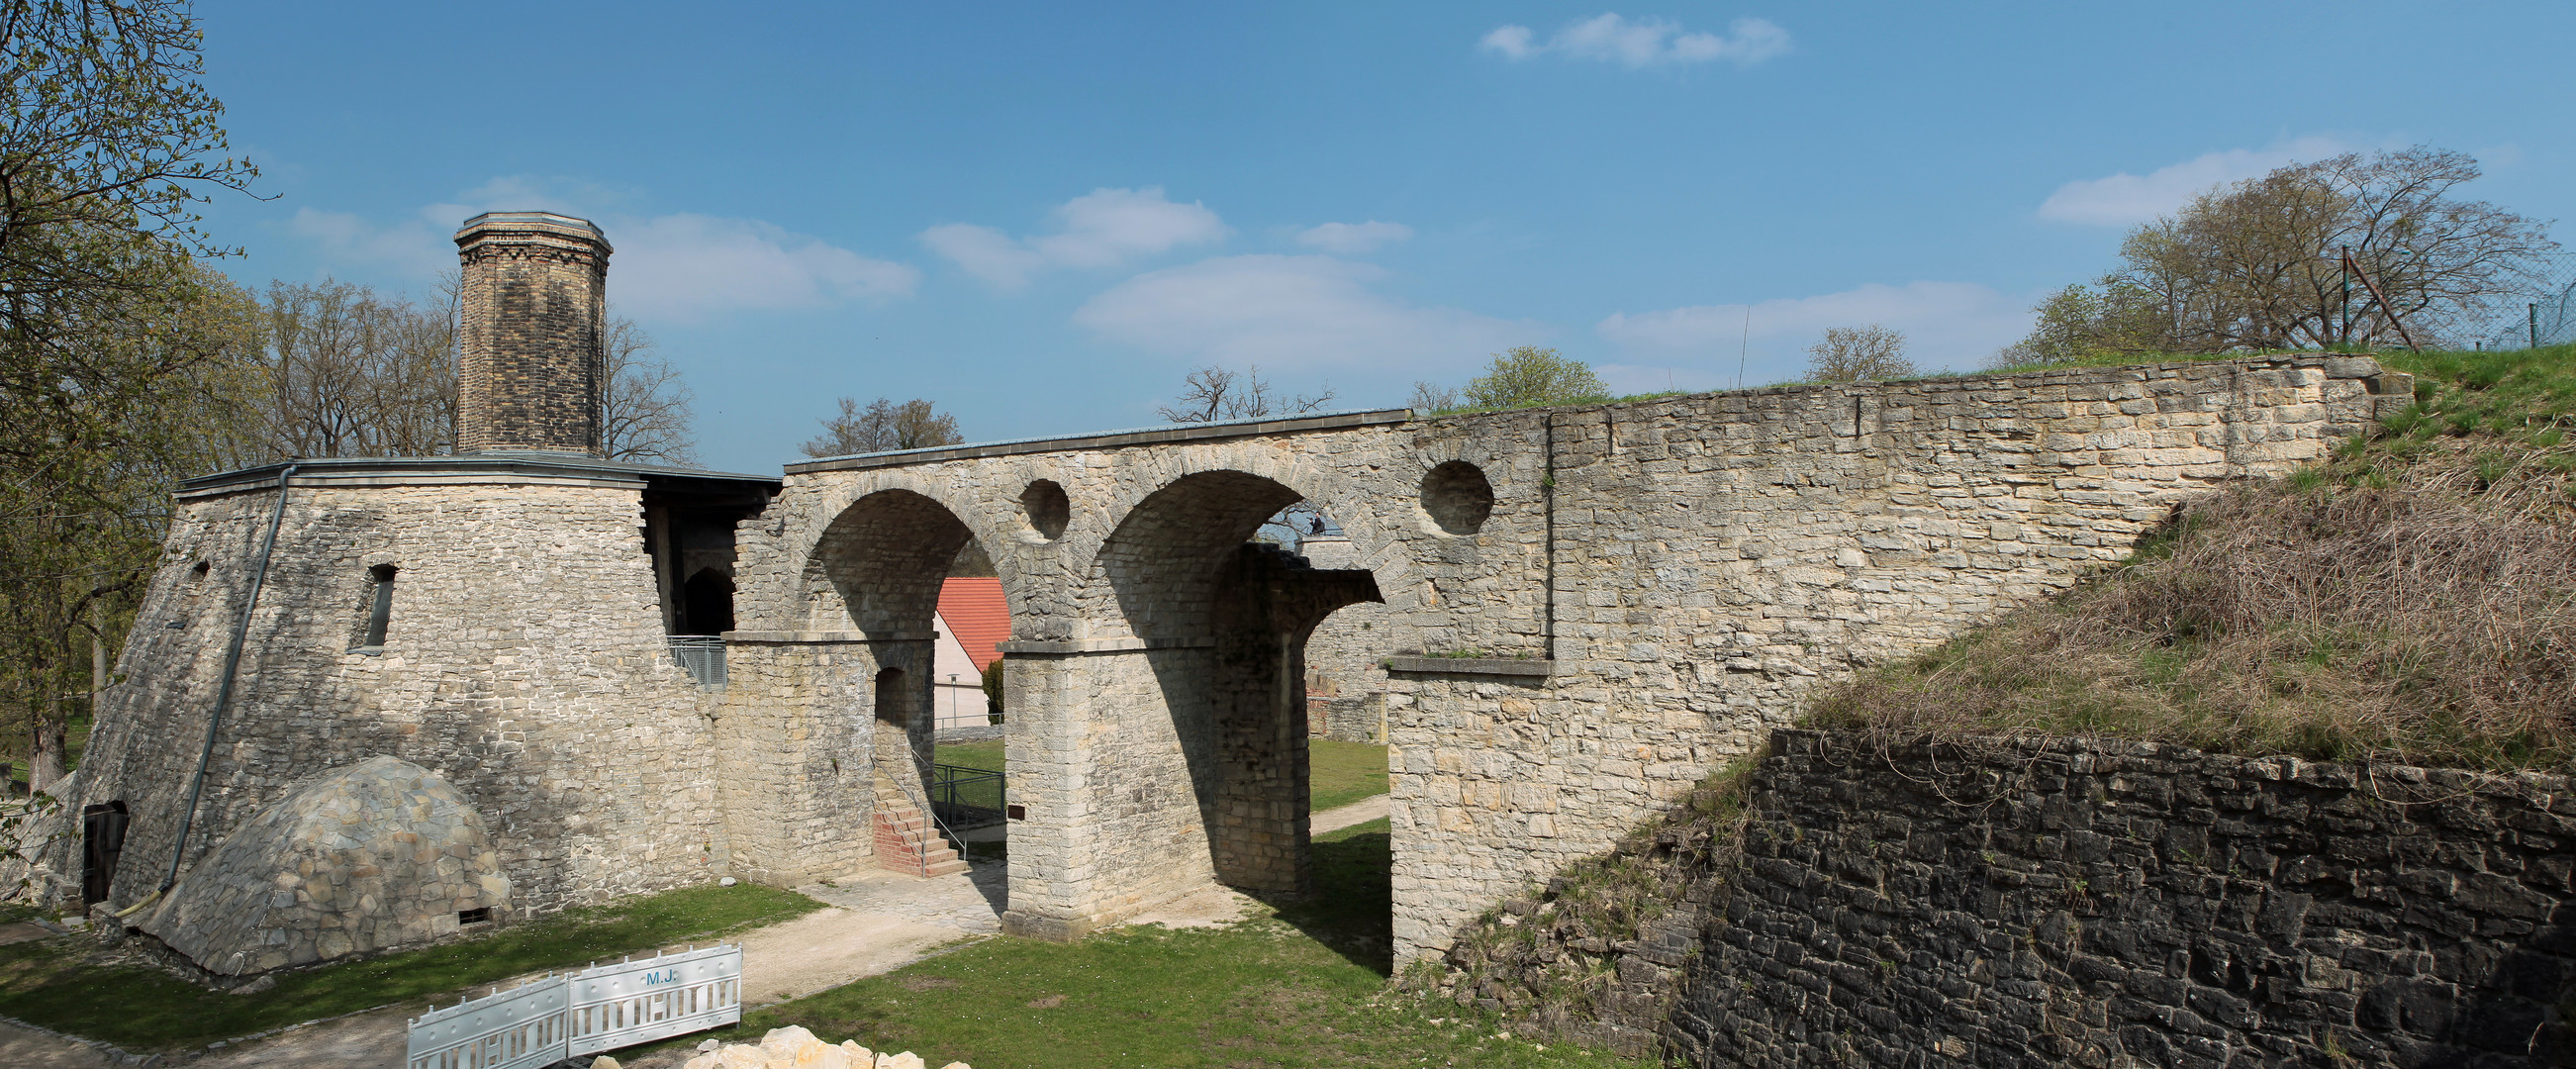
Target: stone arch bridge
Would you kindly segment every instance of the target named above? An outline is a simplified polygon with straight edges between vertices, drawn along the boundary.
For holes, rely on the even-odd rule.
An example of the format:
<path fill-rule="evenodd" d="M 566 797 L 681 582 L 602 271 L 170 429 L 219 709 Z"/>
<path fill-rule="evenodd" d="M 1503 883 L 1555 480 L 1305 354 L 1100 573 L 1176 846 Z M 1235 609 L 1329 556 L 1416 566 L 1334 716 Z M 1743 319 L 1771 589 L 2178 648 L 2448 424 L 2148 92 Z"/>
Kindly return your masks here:
<path fill-rule="evenodd" d="M 888 747 L 848 712 L 927 700 L 934 602 L 949 561 L 971 537 L 991 555 L 1009 599 L 1010 928 L 1066 938 L 1213 882 L 1292 893 L 1309 878 L 1302 642 L 1324 616 L 1354 602 L 1383 602 L 1398 961 L 1446 946 L 1456 925 L 1522 886 L 1606 845 L 1793 711 L 1810 682 L 1940 639 L 2004 606 L 2067 586 L 2088 566 L 2119 557 L 2187 495 L 2312 459 L 2410 397 L 2410 383 L 2371 361 L 2311 355 L 2001 376 L 1799 387 L 1428 419 L 1393 410 L 909 451 L 794 464 L 775 503 L 736 532 L 742 566 L 717 734 L 726 826 L 736 867 L 777 880 L 848 870 L 867 857 L 867 778 Z M 1246 542 L 1264 519 L 1302 499 L 1340 522 L 1355 566 L 1331 571 Z"/>

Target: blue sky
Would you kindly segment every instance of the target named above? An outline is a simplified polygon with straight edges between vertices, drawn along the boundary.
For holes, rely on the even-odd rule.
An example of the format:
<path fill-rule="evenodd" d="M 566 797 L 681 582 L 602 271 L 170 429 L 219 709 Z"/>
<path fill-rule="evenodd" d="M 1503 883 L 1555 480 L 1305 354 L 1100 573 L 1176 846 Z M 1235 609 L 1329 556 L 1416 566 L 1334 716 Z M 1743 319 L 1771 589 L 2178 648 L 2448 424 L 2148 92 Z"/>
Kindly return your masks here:
<path fill-rule="evenodd" d="M 2426 143 L 2477 155 L 2488 174 L 2467 192 L 2545 220 L 2576 216 L 2576 146 L 2562 51 L 2576 36 L 2576 4 L 1434 4 L 202 4 L 209 84 L 226 102 L 234 146 L 263 167 L 259 199 L 222 195 L 206 212 L 215 234 L 248 252 L 225 266 L 244 284 L 335 277 L 414 294 L 452 262 L 455 225 L 480 209 L 548 208 L 595 218 L 611 235 L 611 304 L 649 329 L 695 391 L 703 461 L 731 470 L 774 471 L 843 396 L 934 399 L 975 440 L 1147 425 L 1193 366 L 1253 364 L 1288 391 L 1336 390 L 1339 407 L 1402 405 L 1416 379 L 1459 384 L 1501 348 L 1535 343 L 1593 362 L 1620 391 L 1720 388 L 1763 384 L 1795 377 L 1825 327 L 1878 322 L 1907 331 L 1918 364 L 1965 368 L 2022 334 L 2037 296 L 2110 267 L 2122 232 L 2211 184 L 2324 154 Z"/>

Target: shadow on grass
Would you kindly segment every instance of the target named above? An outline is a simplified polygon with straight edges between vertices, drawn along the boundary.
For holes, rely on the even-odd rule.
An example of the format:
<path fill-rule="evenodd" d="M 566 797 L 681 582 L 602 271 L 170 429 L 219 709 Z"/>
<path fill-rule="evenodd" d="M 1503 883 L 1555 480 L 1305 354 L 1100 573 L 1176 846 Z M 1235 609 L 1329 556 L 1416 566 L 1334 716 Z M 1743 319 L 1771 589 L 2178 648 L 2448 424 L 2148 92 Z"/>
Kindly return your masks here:
<path fill-rule="evenodd" d="M 156 968 L 94 961 L 97 945 L 79 937 L 62 937 L 0 946 L 0 1013 L 78 1036 L 144 1049 L 183 1048 L 411 999 L 436 996 L 537 971 L 569 968 L 688 941 L 710 941 L 737 929 L 781 921 L 821 907 L 821 903 L 791 892 L 744 883 L 727 889 L 710 884 L 629 899 L 506 927 L 487 936 L 340 964 L 280 973 L 275 988 L 249 996 L 210 991 Z"/>
<path fill-rule="evenodd" d="M 1392 974 L 1391 830 L 1388 818 L 1381 818 L 1313 837 L 1314 891 L 1302 897 L 1261 891 L 1249 893 L 1277 911 L 1278 918 L 1358 966 L 1384 977 Z"/>

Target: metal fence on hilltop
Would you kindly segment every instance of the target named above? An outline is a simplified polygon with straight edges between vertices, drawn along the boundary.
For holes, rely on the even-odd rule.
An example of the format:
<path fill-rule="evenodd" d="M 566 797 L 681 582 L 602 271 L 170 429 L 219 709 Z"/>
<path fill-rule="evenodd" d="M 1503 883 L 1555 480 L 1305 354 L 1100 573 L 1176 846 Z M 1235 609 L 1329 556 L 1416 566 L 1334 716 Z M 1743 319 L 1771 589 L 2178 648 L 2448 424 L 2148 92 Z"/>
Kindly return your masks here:
<path fill-rule="evenodd" d="M 2553 253 L 2540 256 L 2541 268 L 2535 272 L 2528 286 L 2496 302 L 2494 315 L 2484 323 L 2464 330 L 2459 347 L 2492 350 L 2518 350 L 2576 342 L 2576 253 Z"/>

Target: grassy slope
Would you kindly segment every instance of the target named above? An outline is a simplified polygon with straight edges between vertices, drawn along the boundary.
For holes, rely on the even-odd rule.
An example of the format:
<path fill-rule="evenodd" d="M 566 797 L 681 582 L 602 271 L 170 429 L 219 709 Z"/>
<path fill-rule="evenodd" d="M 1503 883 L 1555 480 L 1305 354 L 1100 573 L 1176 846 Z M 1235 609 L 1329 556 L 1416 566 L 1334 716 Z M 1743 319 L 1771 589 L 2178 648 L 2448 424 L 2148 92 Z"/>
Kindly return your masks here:
<path fill-rule="evenodd" d="M 180 1049 L 399 1001 L 435 995 L 547 969 L 579 967 L 591 962 L 688 941 L 705 942 L 730 931 L 782 921 L 822 906 L 800 894 L 746 884 L 724 889 L 711 884 L 634 898 L 512 926 L 484 937 L 338 965 L 283 974 L 274 988 L 252 996 L 211 992 L 146 965 L 98 963 L 95 944 L 78 935 L 0 946 L 0 1014 L 133 1049 Z"/>
<path fill-rule="evenodd" d="M 1297 1067 L 1421 1065 L 1492 1066 L 1630 1066 L 1605 1056 L 1496 1037 L 1494 1022 L 1385 987 L 1391 952 L 1388 825 L 1383 819 L 1316 837 L 1317 893 L 1230 927 L 1174 930 L 1153 926 L 1112 930 L 1066 945 L 999 937 L 825 993 L 753 1012 L 741 1027 L 716 1035 L 755 1038 L 770 1028 L 799 1024 L 832 1042 L 853 1039 L 873 1048 L 916 1051 L 935 1064 L 959 1059 L 982 1069 L 1156 1066 Z"/>
<path fill-rule="evenodd" d="M 2563 429 L 2576 415 L 2576 348 L 2526 352 L 2386 354 L 2383 363 L 2418 374 L 2417 402 L 2367 440 L 2345 443 L 2330 461 L 2197 504 L 2125 561 L 2050 602 L 2019 611 L 1905 662 L 1865 673 L 1811 702 L 1812 724 L 1917 733 L 2100 735 L 2163 740 L 2234 753 L 2288 753 L 2323 759 L 2371 758 L 2500 769 L 2576 767 L 2576 727 L 2565 702 L 2576 635 L 2576 454 Z"/>

